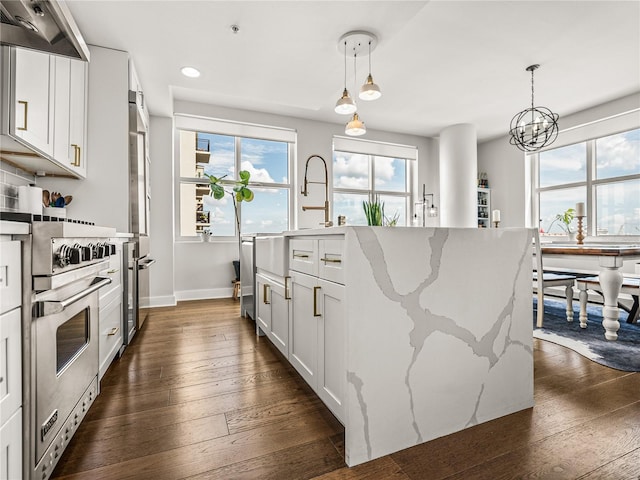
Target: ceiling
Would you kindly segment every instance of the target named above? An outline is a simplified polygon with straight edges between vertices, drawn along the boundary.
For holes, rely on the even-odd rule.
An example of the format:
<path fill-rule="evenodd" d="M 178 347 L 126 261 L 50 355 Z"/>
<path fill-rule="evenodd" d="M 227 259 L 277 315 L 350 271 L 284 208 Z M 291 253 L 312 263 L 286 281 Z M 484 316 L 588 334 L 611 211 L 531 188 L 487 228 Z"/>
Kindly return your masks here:
<path fill-rule="evenodd" d="M 171 115 L 174 100 L 186 100 L 343 124 L 348 120 L 332 110 L 344 87 L 344 59 L 337 42 L 345 32 L 364 29 L 377 35 L 379 44 L 371 56 L 373 77 L 384 93 L 381 99 L 371 102 L 358 101 L 359 113 L 367 128 L 435 137 L 446 126 L 459 123 L 475 123 L 480 141 L 506 134 L 513 115 L 531 105 L 531 78 L 525 67 L 535 63 L 542 65 L 535 73 L 535 104 L 548 107 L 564 116 L 640 90 L 640 1 L 339 1 L 134 1 L 66 0 L 87 43 L 128 51 L 134 60 L 151 114 Z M 353 95 L 366 78 L 367 57 L 358 60 L 357 81 L 353 75 L 353 57 L 349 58 L 347 86 Z M 203 74 L 194 80 L 181 75 L 180 67 L 187 65 L 197 67 Z M 230 25 L 239 25 L 239 33 L 233 33 Z"/>

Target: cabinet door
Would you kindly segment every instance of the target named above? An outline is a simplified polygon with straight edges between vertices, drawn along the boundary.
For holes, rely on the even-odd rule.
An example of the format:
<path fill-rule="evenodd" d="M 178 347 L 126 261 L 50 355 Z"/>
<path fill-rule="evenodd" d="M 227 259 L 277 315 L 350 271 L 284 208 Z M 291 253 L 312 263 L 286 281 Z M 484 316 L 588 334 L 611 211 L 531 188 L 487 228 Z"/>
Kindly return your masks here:
<path fill-rule="evenodd" d="M 53 155 L 53 123 L 51 103 L 54 82 L 50 81 L 52 77 L 51 73 L 53 62 L 53 57 L 47 54 L 26 49 L 14 48 L 13 78 L 14 82 L 12 121 L 10 127 L 11 133 L 47 155 Z"/>
<path fill-rule="evenodd" d="M 69 115 L 69 138 L 68 142 L 72 156 L 74 171 L 83 177 L 86 177 L 86 141 L 87 83 L 87 63 L 77 60 L 70 60 L 70 77 L 69 90 L 70 94 Z"/>
<path fill-rule="evenodd" d="M 269 333 L 269 337 L 273 343 L 285 357 L 288 357 L 289 319 L 289 312 L 288 285 L 284 285 L 280 283 L 274 283 L 270 289 L 271 297 L 271 329 Z"/>
<path fill-rule="evenodd" d="M 317 315 L 319 307 L 317 303 L 318 297 L 316 296 L 314 305 L 314 296 L 317 292 L 317 278 L 305 274 L 295 273 L 291 275 L 291 305 L 292 309 L 289 336 L 289 359 L 291 363 L 312 388 L 316 389 L 317 365 Z M 316 306 L 316 312 L 313 311 Z"/>
<path fill-rule="evenodd" d="M 0 429 L 0 478 L 5 479 L 18 479 L 25 478 L 22 474 L 22 409 L 20 408 Z"/>
<path fill-rule="evenodd" d="M 21 309 L 17 308 L 0 316 L 0 321 L 2 325 L 0 339 L 0 425 L 7 421 L 19 408 L 22 403 L 22 365 L 21 342 Z"/>
<path fill-rule="evenodd" d="M 70 90 L 70 85 L 71 59 L 59 56 L 54 56 L 54 106 L 54 145 L 53 158 L 67 168 L 74 168 L 75 150 L 71 146 L 69 140 Z"/>
<path fill-rule="evenodd" d="M 320 288 L 317 294 L 321 316 L 318 320 L 318 374 L 316 391 L 318 395 L 340 421 L 344 421 L 344 395 L 346 387 L 345 355 L 346 351 L 345 338 L 344 286 L 319 279 L 318 284 Z"/>
<path fill-rule="evenodd" d="M 272 315 L 271 294 L 272 281 L 269 279 L 261 275 L 257 275 L 256 278 L 257 293 L 256 297 L 257 301 L 256 308 L 257 324 L 264 334 L 268 334 L 271 330 Z"/>

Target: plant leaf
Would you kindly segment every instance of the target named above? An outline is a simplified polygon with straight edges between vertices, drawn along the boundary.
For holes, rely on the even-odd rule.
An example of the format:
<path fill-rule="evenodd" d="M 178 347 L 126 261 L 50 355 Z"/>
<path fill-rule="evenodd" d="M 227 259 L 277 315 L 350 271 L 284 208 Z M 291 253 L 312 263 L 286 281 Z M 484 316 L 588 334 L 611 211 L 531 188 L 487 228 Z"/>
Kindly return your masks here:
<path fill-rule="evenodd" d="M 217 184 L 211 184 L 210 187 L 212 195 L 216 200 L 219 200 L 223 198 L 225 193 L 223 187 Z"/>
<path fill-rule="evenodd" d="M 250 172 L 249 172 L 246 170 L 240 170 L 239 173 L 240 182 L 244 184 L 245 186 L 248 184 L 250 177 Z"/>

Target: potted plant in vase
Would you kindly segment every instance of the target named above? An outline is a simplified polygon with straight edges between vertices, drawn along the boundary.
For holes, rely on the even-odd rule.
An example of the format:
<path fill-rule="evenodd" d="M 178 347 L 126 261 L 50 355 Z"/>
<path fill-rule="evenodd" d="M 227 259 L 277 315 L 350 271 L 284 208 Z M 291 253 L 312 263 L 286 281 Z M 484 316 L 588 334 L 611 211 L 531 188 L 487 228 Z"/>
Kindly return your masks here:
<path fill-rule="evenodd" d="M 552 226 L 557 222 L 562 229 L 568 236 L 570 241 L 575 241 L 576 237 L 576 232 L 572 228 L 572 223 L 575 217 L 576 212 L 574 208 L 569 208 L 562 213 L 557 214 L 555 218 L 551 223 L 548 230 L 550 231 Z"/>

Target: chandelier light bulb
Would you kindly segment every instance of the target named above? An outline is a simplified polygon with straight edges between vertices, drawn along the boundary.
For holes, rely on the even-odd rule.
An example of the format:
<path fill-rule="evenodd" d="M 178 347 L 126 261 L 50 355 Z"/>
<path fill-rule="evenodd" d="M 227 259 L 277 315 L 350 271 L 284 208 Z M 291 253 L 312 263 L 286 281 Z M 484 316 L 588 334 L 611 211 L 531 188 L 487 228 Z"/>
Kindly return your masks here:
<path fill-rule="evenodd" d="M 382 96 L 382 94 L 378 85 L 374 83 L 373 79 L 371 74 L 369 74 L 366 81 L 362 86 L 359 94 L 359 98 L 366 101 L 370 101 L 378 99 Z"/>

